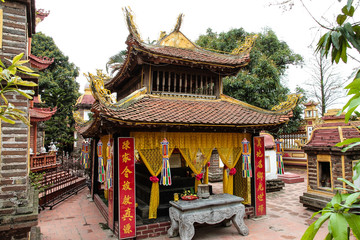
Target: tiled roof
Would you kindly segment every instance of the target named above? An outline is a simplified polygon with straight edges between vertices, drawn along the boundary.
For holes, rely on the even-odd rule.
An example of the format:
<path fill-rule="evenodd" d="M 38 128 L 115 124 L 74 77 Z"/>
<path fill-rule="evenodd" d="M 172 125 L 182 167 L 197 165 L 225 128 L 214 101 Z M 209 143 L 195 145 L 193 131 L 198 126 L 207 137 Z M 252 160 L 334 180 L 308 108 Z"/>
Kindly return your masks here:
<path fill-rule="evenodd" d="M 57 110 L 56 108 L 52 110 L 49 108 L 30 108 L 29 110 L 30 116 L 30 120 L 31 122 L 46 121 L 50 119 L 55 113 Z"/>
<path fill-rule="evenodd" d="M 219 74 L 234 75 L 244 66 L 250 62 L 250 58 L 249 54 L 237 55 L 221 54 L 205 50 L 200 48 L 190 49 L 166 46 L 154 45 L 140 43 L 137 39 L 130 35 L 129 36 L 126 42 L 128 46 L 128 50 L 125 62 L 122 64 L 120 69 L 114 78 L 105 83 L 105 87 L 110 90 L 129 76 L 131 76 L 131 73 L 139 63 L 138 62 L 141 57 L 145 62 L 158 64 L 163 63 L 174 65 L 188 66 L 201 68 L 206 67 L 213 69 L 212 71 L 218 72 Z"/>
<path fill-rule="evenodd" d="M 339 122 L 334 123 L 326 123 L 321 125 L 313 130 L 312 135 L 310 141 L 306 144 L 304 148 L 307 149 L 315 148 L 319 147 L 323 148 L 330 147 L 334 147 L 334 145 L 346 139 L 353 138 L 360 138 L 360 132 L 358 131 L 356 126 L 360 126 L 359 122 L 347 123 Z M 341 139 L 341 135 L 342 137 L 344 139 Z"/>
<path fill-rule="evenodd" d="M 81 95 L 78 99 L 76 104 L 79 105 L 90 105 L 94 103 L 95 101 L 94 97 L 92 95 L 88 95 L 84 94 L 86 95 Z"/>
<path fill-rule="evenodd" d="M 167 46 L 140 44 L 140 47 L 135 50 L 145 51 L 149 53 L 181 59 L 185 61 L 193 61 L 197 63 L 207 63 L 212 64 L 233 66 L 244 65 L 250 61 L 249 53 L 244 56 L 237 56 L 225 54 L 220 54 L 198 48 L 193 49 L 179 48 Z"/>
<path fill-rule="evenodd" d="M 84 94 L 81 95 L 77 100 L 76 105 L 92 105 L 95 101 L 95 100 L 92 94 L 91 95 L 91 91 L 89 87 L 88 86 L 85 90 Z"/>
<path fill-rule="evenodd" d="M 188 124 L 204 125 L 235 126 L 255 125 L 259 126 L 268 125 L 274 125 L 287 122 L 293 113 L 283 114 L 275 113 L 244 105 L 224 100 L 195 100 L 179 99 L 163 98 L 150 95 L 144 95 L 120 107 L 107 107 L 98 102 L 94 103 L 92 111 L 98 112 L 106 118 L 110 118 L 127 122 L 145 123 Z"/>
<path fill-rule="evenodd" d="M 29 54 L 29 58 L 31 67 L 35 68 L 39 70 L 43 70 L 50 66 L 54 61 L 54 58 L 42 57 L 38 57 L 32 54 Z"/>

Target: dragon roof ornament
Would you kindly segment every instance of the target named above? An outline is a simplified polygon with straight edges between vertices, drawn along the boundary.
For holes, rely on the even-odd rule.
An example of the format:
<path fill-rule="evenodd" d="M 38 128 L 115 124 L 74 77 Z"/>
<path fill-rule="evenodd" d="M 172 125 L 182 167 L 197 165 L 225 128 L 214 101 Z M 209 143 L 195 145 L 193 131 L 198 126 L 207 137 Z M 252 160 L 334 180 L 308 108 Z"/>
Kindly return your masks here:
<path fill-rule="evenodd" d="M 287 100 L 273 107 L 271 110 L 275 111 L 278 113 L 285 113 L 290 111 L 294 109 L 298 102 L 301 98 L 302 97 L 301 94 L 291 94 L 287 96 Z"/>
<path fill-rule="evenodd" d="M 173 30 L 173 32 L 178 32 L 180 31 L 181 23 L 182 25 L 182 20 L 184 16 L 184 14 L 180 13 L 182 14 L 178 14 L 180 15 L 178 16 L 176 24 Z"/>
<path fill-rule="evenodd" d="M 76 124 L 80 126 L 83 126 L 90 122 L 91 120 L 86 121 L 80 116 L 80 112 L 78 111 L 73 111 L 73 117 L 75 121 Z"/>
<path fill-rule="evenodd" d="M 126 8 L 127 7 L 123 8 L 123 9 L 125 16 L 125 17 L 129 32 L 140 42 L 143 42 L 141 38 L 140 34 L 136 25 L 134 21 L 134 16 L 132 10 L 131 11 L 130 7 Z"/>
<path fill-rule="evenodd" d="M 245 41 L 242 45 L 241 42 L 238 47 L 234 49 L 231 53 L 233 55 L 238 55 L 243 54 L 250 53 L 250 52 L 253 47 L 258 36 L 257 34 L 254 35 L 246 36 Z"/>
<path fill-rule="evenodd" d="M 94 75 L 90 73 L 86 74 L 84 74 L 88 81 L 89 81 L 90 85 L 91 92 L 94 98 L 98 101 L 105 103 L 114 104 L 116 101 L 115 97 L 109 90 L 104 87 L 104 80 L 107 81 L 111 78 L 102 72 L 103 71 L 98 69 L 97 71 L 97 75 Z"/>

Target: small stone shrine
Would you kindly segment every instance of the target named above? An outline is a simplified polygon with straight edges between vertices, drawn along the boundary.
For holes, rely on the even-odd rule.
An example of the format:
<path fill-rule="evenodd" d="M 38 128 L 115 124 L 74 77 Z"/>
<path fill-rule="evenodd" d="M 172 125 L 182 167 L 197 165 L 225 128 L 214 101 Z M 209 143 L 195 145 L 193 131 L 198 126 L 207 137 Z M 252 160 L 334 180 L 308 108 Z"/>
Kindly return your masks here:
<path fill-rule="evenodd" d="M 336 179 L 343 178 L 351 182 L 354 174 L 352 168 L 360 159 L 359 147 L 352 148 L 344 152 L 340 152 L 344 147 L 335 147 L 334 145 L 347 139 L 360 137 L 360 133 L 358 129 L 360 125 L 360 121 L 351 121 L 345 124 L 345 115 L 336 116 L 339 109 L 335 110 L 330 110 L 322 117 L 323 123 L 313 128 L 309 142 L 303 148 L 307 155 L 308 161 L 308 182 L 307 191 L 300 198 L 300 202 L 306 207 L 316 210 L 324 208 L 337 191 L 335 188 L 346 188 L 346 184 Z"/>

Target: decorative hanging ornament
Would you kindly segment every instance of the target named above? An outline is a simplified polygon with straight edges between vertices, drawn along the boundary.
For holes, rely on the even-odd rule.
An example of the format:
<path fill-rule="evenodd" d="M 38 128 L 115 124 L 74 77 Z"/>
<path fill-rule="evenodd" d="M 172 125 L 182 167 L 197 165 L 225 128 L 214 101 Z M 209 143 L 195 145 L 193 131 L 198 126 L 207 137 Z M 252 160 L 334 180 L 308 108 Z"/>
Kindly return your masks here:
<path fill-rule="evenodd" d="M 163 160 L 161 173 L 160 184 L 166 186 L 170 186 L 171 184 L 171 175 L 169 159 L 169 142 L 168 142 L 165 137 L 164 139 L 161 143 L 162 147 L 162 154 Z"/>
<path fill-rule="evenodd" d="M 98 181 L 102 183 L 105 181 L 105 175 L 104 162 L 102 154 L 103 146 L 103 145 L 100 139 L 97 145 L 98 162 Z"/>
<path fill-rule="evenodd" d="M 276 153 L 277 169 L 277 173 L 280 174 L 284 174 L 284 167 L 282 155 L 282 149 L 281 144 L 283 143 L 279 140 L 277 139 L 275 140 L 276 148 Z"/>
<path fill-rule="evenodd" d="M 112 152 L 112 148 L 110 140 L 110 138 L 107 144 L 107 159 L 106 174 L 105 189 L 110 189 L 112 186 L 112 161 L 111 156 Z"/>
<path fill-rule="evenodd" d="M 250 177 L 252 177 L 251 161 L 249 147 L 249 142 L 245 137 L 242 142 L 243 151 L 242 156 L 242 174 L 243 178 Z"/>
<path fill-rule="evenodd" d="M 82 147 L 81 158 L 85 169 L 89 168 L 88 167 L 89 151 L 89 142 L 85 140 L 84 142 L 83 140 Z"/>

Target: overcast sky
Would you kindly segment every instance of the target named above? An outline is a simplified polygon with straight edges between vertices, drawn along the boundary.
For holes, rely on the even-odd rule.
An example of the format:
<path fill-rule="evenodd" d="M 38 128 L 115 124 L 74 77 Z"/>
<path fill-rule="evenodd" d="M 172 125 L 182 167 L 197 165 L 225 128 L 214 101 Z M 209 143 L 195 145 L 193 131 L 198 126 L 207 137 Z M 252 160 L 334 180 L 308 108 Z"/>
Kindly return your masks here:
<path fill-rule="evenodd" d="M 82 92 L 86 81 L 82 74 L 88 72 L 95 73 L 96 69 L 105 69 L 106 63 L 111 56 L 126 48 L 125 42 L 129 33 L 126 25 L 122 8 L 130 6 L 135 16 L 135 21 L 143 39 L 157 40 L 161 31 L 171 32 L 180 13 L 185 15 L 180 29 L 190 40 L 194 41 L 209 28 L 218 33 L 232 29 L 242 27 L 248 32 L 259 32 L 268 27 L 275 31 L 279 39 L 286 42 L 294 52 L 302 55 L 307 62 L 311 57 L 312 51 L 309 47 L 315 40 L 319 39 L 318 28 L 316 24 L 298 0 L 291 11 L 285 11 L 275 6 L 269 6 L 270 0 L 219 0 L 215 1 L 191 0 L 172 1 L 168 0 L 75 0 L 64 0 L 60 1 L 48 0 L 36 0 L 36 8 L 50 11 L 50 15 L 38 25 L 36 30 L 52 37 L 56 44 L 65 55 L 69 56 L 70 61 L 80 68 L 80 77 L 76 80 L 80 82 Z M 335 15 L 347 1 L 340 3 L 336 0 L 303 0 L 318 20 L 324 13 L 330 21 L 334 22 Z M 306 67 L 290 67 L 284 81 L 291 90 L 309 80 Z"/>

